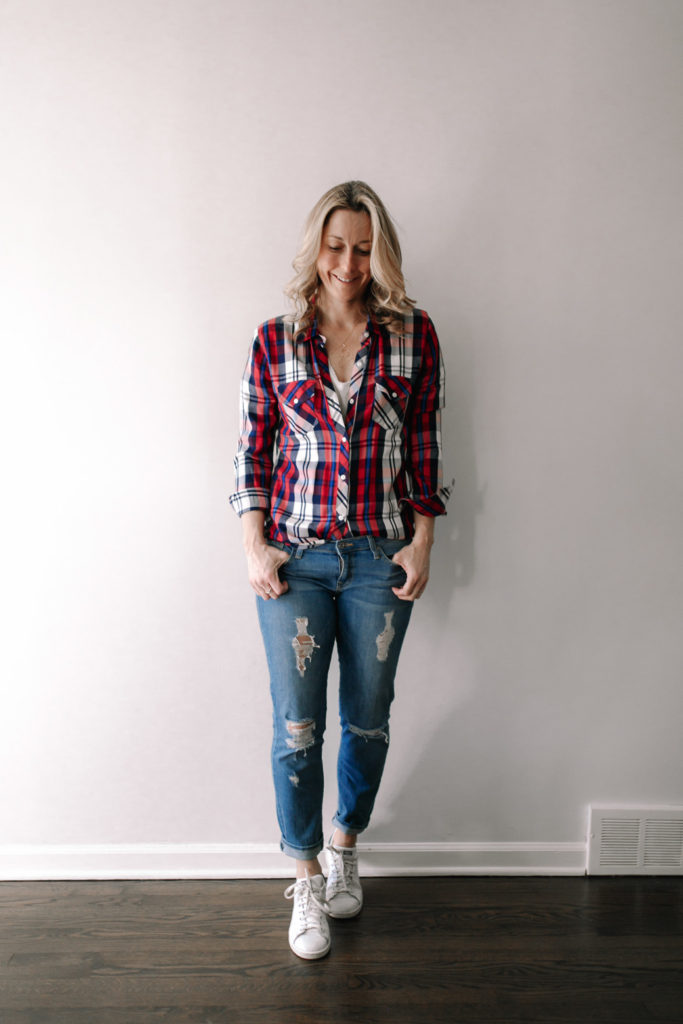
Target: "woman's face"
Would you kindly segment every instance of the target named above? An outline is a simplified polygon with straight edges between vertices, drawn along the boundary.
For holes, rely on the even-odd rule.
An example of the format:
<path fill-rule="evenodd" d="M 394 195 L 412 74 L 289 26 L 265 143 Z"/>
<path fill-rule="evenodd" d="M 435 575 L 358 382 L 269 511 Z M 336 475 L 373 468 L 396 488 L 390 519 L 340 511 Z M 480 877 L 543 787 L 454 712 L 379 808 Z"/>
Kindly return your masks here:
<path fill-rule="evenodd" d="M 366 211 L 357 212 L 346 209 L 337 209 L 331 214 L 324 229 L 317 264 L 317 272 L 326 298 L 332 302 L 352 303 L 361 301 L 371 280 L 370 257 L 372 238 L 371 220 Z"/>

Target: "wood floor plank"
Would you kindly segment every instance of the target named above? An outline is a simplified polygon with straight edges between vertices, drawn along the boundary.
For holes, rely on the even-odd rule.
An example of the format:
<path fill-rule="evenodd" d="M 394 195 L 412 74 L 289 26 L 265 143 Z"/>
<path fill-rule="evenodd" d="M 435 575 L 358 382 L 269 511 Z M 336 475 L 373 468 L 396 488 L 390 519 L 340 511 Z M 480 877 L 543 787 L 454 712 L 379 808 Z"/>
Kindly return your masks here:
<path fill-rule="evenodd" d="M 283 900 L 281 881 L 237 881 L 0 883 L 0 1023 L 10 1024 L 249 1024 L 253 1021 L 304 1024 L 353 1020 L 363 1024 L 452 1024 L 515 1024 L 520 1023 L 681 1024 L 683 999 L 683 879 L 460 878 L 372 879 L 365 881 L 366 905 L 358 920 L 332 922 L 333 948 L 330 957 L 315 963 L 302 962 L 288 950 L 286 935 L 291 904 Z"/>

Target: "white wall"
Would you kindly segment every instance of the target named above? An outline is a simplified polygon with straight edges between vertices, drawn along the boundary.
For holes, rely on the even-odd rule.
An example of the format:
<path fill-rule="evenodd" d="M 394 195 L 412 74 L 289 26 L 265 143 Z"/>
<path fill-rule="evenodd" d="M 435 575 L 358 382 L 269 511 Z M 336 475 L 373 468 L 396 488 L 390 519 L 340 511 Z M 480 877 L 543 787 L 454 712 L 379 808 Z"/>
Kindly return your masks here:
<path fill-rule="evenodd" d="M 560 867 L 578 866 L 590 801 L 683 803 L 681 750 L 683 569 L 681 199 L 683 6 L 676 0 L 348 0 L 343 6 L 312 2 L 176 0 L 16 0 L 0 6 L 2 233 L 3 590 L 5 594 L 0 747 L 1 848 L 8 877 L 44 847 L 75 857 L 88 845 L 193 844 L 194 852 L 221 848 L 232 868 L 277 838 L 268 762 L 270 713 L 264 657 L 243 565 L 239 523 L 227 505 L 237 424 L 237 384 L 254 324 L 284 309 L 282 293 L 304 216 L 322 190 L 349 177 L 366 178 L 382 195 L 400 225 L 409 290 L 437 323 L 447 363 L 446 471 L 457 478 L 456 495 L 439 527 L 431 586 L 417 608 L 400 671 L 391 756 L 368 843 L 472 844 L 471 868 L 491 844 L 545 845 L 535 868 L 557 847 Z"/>

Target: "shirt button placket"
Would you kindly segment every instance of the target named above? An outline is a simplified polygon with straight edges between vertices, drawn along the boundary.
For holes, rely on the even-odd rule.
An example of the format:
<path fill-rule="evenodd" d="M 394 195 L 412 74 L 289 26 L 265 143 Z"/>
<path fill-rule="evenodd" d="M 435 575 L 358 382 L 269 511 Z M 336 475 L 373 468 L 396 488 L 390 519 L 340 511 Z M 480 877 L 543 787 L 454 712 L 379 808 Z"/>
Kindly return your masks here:
<path fill-rule="evenodd" d="M 348 517 L 349 483 L 348 485 L 349 467 L 348 437 L 344 434 L 340 447 L 339 470 L 337 484 L 337 503 L 336 508 L 337 518 L 340 525 L 346 521 Z"/>

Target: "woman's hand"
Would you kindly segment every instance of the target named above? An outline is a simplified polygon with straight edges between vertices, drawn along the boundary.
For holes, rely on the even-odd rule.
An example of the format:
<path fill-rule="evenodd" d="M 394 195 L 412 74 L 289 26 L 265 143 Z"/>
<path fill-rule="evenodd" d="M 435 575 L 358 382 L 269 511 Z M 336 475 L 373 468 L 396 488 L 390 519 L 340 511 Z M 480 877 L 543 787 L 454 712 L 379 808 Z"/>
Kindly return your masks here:
<path fill-rule="evenodd" d="M 414 541 L 402 548 L 393 556 L 392 561 L 400 565 L 406 573 L 407 579 L 401 588 L 392 588 L 394 594 L 402 600 L 411 601 L 419 599 L 423 594 L 429 580 L 430 549 L 423 546 L 416 546 Z"/>
<path fill-rule="evenodd" d="M 247 560 L 249 581 L 251 586 L 259 596 L 265 599 L 277 598 L 288 590 L 288 582 L 280 580 L 278 573 L 279 568 L 288 561 L 289 555 L 284 551 L 266 544 L 262 544 L 254 547 L 247 551 Z"/>
<path fill-rule="evenodd" d="M 429 580 L 430 556 L 434 533 L 434 519 L 415 512 L 415 532 L 412 542 L 401 548 L 394 556 L 392 560 L 403 568 L 407 577 L 406 581 L 401 588 L 392 588 L 393 593 L 401 600 L 413 601 L 419 599 L 423 594 Z"/>
<path fill-rule="evenodd" d="M 279 579 L 278 570 L 288 560 L 289 555 L 278 548 L 268 544 L 264 535 L 265 513 L 254 510 L 242 514 L 243 538 L 247 561 L 249 582 L 257 594 L 266 600 L 280 596 L 288 590 L 288 583 Z"/>

